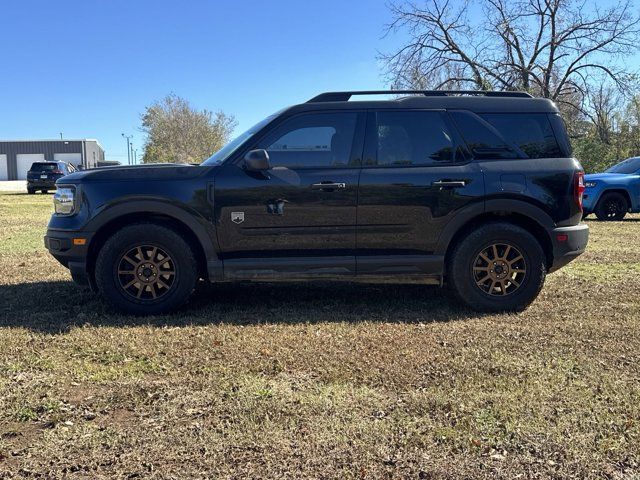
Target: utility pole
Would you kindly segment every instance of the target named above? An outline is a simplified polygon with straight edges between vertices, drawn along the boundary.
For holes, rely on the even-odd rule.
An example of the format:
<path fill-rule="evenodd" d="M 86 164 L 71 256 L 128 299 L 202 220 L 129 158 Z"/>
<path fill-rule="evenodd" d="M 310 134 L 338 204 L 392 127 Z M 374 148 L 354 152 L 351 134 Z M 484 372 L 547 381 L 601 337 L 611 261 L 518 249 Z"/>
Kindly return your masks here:
<path fill-rule="evenodd" d="M 138 148 L 134 149 L 134 164 L 138 165 L 137 158 L 137 152 Z"/>
<path fill-rule="evenodd" d="M 127 143 L 127 150 L 128 164 L 131 165 L 131 158 L 130 143 L 130 139 L 134 136 L 132 135 L 126 135 L 123 133 L 122 132 L 122 137 L 126 139 Z"/>
<path fill-rule="evenodd" d="M 133 143 L 130 144 L 130 148 L 131 164 L 133 165 L 135 164 L 134 147 Z"/>
<path fill-rule="evenodd" d="M 64 133 L 60 132 L 60 139 L 63 140 L 63 134 Z"/>

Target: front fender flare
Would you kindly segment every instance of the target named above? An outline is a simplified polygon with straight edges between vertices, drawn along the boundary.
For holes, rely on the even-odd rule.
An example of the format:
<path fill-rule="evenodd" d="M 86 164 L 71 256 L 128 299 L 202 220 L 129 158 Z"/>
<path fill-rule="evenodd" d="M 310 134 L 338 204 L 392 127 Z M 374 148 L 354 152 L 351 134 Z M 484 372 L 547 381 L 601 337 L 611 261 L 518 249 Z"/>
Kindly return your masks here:
<path fill-rule="evenodd" d="M 187 206 L 179 206 L 169 202 L 158 199 L 145 199 L 135 200 L 127 199 L 127 200 L 107 206 L 94 216 L 86 225 L 86 231 L 97 232 L 106 225 L 124 216 L 139 214 L 145 214 L 158 215 L 171 218 L 181 223 L 191 231 L 199 243 L 204 253 L 207 264 L 207 271 L 211 280 L 222 277 L 222 262 L 218 257 L 218 250 L 217 238 L 213 224 L 196 211 Z"/>

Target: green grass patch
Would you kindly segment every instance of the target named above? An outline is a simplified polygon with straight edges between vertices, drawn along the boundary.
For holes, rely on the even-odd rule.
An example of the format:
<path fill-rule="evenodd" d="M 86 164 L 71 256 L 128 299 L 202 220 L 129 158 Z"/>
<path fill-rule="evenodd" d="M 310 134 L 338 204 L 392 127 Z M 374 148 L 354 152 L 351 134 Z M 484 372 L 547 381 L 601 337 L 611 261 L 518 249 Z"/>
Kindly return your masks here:
<path fill-rule="evenodd" d="M 46 253 L 42 241 L 51 209 L 51 195 L 0 195 L 0 270 L 0 478 L 40 477 L 145 478 L 156 476 L 179 478 L 637 478 L 640 474 L 640 255 L 634 247 L 640 235 L 638 217 L 611 223 L 590 221 L 591 241 L 587 253 L 550 277 L 536 302 L 520 315 L 480 315 L 465 309 L 441 289 L 419 285 L 326 283 L 290 284 L 227 284 L 201 289 L 184 309 L 171 315 L 140 318 L 114 314 L 94 295 L 73 285 L 67 271 Z"/>

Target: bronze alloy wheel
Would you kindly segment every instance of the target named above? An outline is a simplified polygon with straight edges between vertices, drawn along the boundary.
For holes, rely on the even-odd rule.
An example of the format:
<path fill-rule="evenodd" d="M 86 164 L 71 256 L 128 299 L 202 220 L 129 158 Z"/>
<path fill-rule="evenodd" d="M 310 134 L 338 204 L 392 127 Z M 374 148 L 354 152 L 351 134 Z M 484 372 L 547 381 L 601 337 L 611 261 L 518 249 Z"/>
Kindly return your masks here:
<path fill-rule="evenodd" d="M 139 300 L 151 301 L 166 295 L 173 287 L 176 276 L 176 266 L 171 257 L 161 248 L 151 245 L 141 245 L 130 249 L 125 254 L 121 256 L 117 266 L 117 276 L 121 289 L 129 295 Z"/>
<path fill-rule="evenodd" d="M 527 267 L 525 259 L 521 252 L 515 246 L 504 243 L 496 243 L 489 246 L 480 251 L 472 265 L 473 277 L 477 287 L 487 294 L 498 296 L 504 296 L 512 294 L 519 289 L 522 284 L 527 272 Z"/>

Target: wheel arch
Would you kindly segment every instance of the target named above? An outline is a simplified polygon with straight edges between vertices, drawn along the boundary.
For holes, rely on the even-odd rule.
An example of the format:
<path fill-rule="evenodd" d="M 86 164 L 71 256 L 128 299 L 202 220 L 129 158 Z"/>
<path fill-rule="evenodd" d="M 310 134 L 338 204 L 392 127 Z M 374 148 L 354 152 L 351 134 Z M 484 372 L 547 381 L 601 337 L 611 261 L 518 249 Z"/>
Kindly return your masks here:
<path fill-rule="evenodd" d="M 211 265 L 218 263 L 215 241 L 203 226 L 188 212 L 182 210 L 177 207 L 159 202 L 142 202 L 134 206 L 128 203 L 107 210 L 93 219 L 88 226 L 94 233 L 88 247 L 86 268 L 90 279 L 94 280 L 96 258 L 99 251 L 113 232 L 129 225 L 140 223 L 153 223 L 170 228 L 182 235 L 192 248 L 196 257 L 199 275 L 207 280 L 211 278 Z"/>
<path fill-rule="evenodd" d="M 486 223 L 496 221 L 507 222 L 519 226 L 532 234 L 539 242 L 545 254 L 546 264 L 549 269 L 553 263 L 553 246 L 549 231 L 556 226 L 549 215 L 540 208 L 525 202 L 517 200 L 502 200 L 487 201 L 483 212 L 476 209 L 459 218 L 455 219 L 446 226 L 440 238 L 436 253 L 444 256 L 445 265 L 448 263 L 450 256 L 458 242 L 473 230 Z"/>
<path fill-rule="evenodd" d="M 595 212 L 595 210 L 598 206 L 599 203 L 605 195 L 612 193 L 616 193 L 620 194 L 624 196 L 627 202 L 628 208 L 632 208 L 633 205 L 631 196 L 628 190 L 621 187 L 615 186 L 613 187 L 609 187 L 602 190 L 597 198 L 593 208 Z"/>

